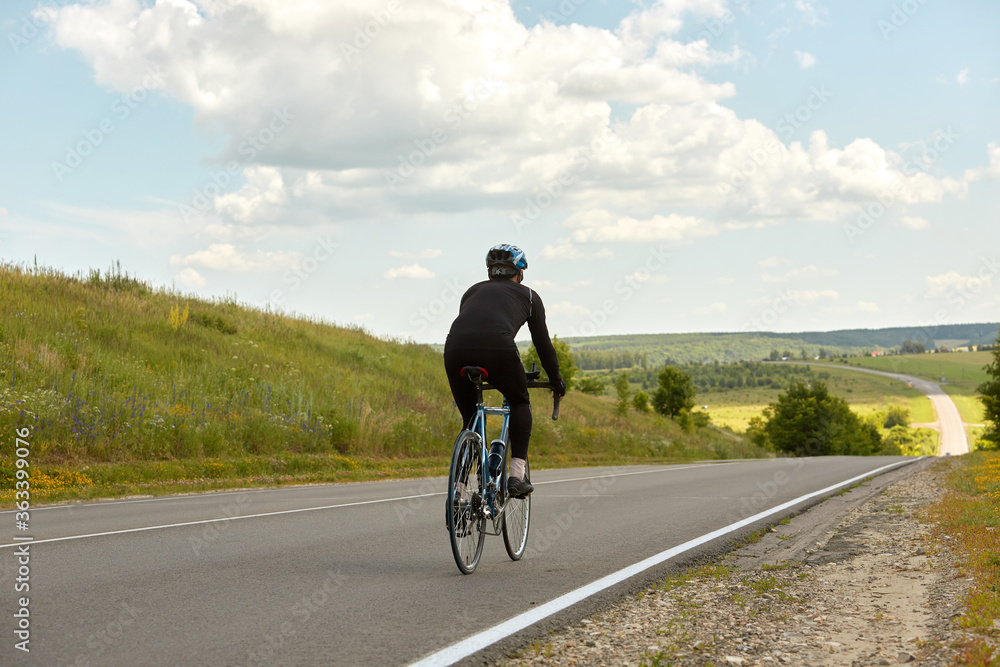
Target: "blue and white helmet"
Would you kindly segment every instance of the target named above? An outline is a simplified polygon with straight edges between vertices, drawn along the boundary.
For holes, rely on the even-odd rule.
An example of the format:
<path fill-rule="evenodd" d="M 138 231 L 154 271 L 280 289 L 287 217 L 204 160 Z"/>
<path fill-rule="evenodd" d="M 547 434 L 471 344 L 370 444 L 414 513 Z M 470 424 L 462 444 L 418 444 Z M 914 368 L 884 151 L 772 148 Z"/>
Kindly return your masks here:
<path fill-rule="evenodd" d="M 498 244 L 488 251 L 486 259 L 487 268 L 491 277 L 507 277 L 516 275 L 520 271 L 528 267 L 525 254 L 519 247 L 509 244 Z"/>

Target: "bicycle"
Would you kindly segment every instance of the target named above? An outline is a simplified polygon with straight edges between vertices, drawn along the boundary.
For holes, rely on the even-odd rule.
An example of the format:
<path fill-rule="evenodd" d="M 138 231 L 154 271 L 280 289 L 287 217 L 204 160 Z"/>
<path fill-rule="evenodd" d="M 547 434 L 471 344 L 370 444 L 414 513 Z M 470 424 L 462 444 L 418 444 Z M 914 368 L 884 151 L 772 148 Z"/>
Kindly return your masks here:
<path fill-rule="evenodd" d="M 476 366 L 466 366 L 460 372 L 477 387 L 477 412 L 470 427 L 461 431 L 456 440 L 450 466 L 446 504 L 446 520 L 455 561 L 463 574 L 471 574 L 476 569 L 482 553 L 486 535 L 503 535 L 507 555 L 514 561 L 520 560 L 526 548 L 530 516 L 530 497 L 508 497 L 506 488 L 510 458 L 509 434 L 508 430 L 510 409 L 505 399 L 500 408 L 485 406 L 482 391 L 493 388 L 484 382 L 488 377 L 486 370 Z M 544 388 L 552 390 L 554 398 L 552 420 L 558 419 L 560 396 L 554 383 L 537 382 L 540 372 L 533 366 L 532 371 L 526 373 L 529 388 Z M 486 445 L 486 419 L 489 414 L 503 416 L 499 438 Z M 530 482 L 530 471 L 526 463 L 524 480 Z"/>

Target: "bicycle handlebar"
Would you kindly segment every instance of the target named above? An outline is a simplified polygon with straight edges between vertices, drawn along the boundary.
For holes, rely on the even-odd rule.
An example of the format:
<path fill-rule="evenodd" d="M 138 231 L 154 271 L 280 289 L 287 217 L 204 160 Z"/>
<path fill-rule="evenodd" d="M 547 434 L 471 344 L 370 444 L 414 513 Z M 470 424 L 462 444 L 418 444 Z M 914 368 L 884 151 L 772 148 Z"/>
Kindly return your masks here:
<path fill-rule="evenodd" d="M 557 420 L 559 415 L 560 407 L 560 403 L 562 396 L 558 393 L 561 388 L 554 383 L 548 382 L 540 382 L 531 380 L 527 384 L 528 388 L 541 388 L 550 389 L 553 393 L 553 405 L 552 420 Z"/>
<path fill-rule="evenodd" d="M 558 420 L 560 409 L 560 402 L 563 396 L 559 393 L 564 387 L 551 382 L 540 382 L 536 380 L 541 372 L 537 370 L 536 364 L 532 364 L 532 370 L 526 371 L 527 383 L 527 388 L 542 388 L 551 390 L 553 393 L 553 405 L 552 420 Z M 492 386 L 483 380 L 488 377 L 485 370 L 479 367 L 472 366 L 468 366 L 462 369 L 462 376 L 466 375 L 466 371 L 469 371 L 468 377 L 475 385 L 479 391 L 496 389 Z M 480 392 L 479 400 L 481 401 L 482 397 Z"/>

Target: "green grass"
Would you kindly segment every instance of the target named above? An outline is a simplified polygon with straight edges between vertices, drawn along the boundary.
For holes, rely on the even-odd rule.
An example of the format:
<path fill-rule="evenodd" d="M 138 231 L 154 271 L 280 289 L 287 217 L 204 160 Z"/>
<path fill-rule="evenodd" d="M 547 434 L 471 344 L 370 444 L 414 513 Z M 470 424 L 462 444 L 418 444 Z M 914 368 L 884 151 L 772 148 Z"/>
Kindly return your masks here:
<path fill-rule="evenodd" d="M 935 534 L 951 536 L 950 545 L 960 550 L 963 560 L 962 574 L 971 578 L 973 583 L 965 600 L 965 610 L 959 623 L 968 630 L 958 664 L 989 666 L 1000 666 L 1000 653 L 996 648 L 997 625 L 1000 621 L 1000 452 L 976 452 L 962 457 L 949 459 L 946 464 L 951 468 L 945 496 L 926 513 L 935 524 Z"/>
<path fill-rule="evenodd" d="M 850 364 L 872 369 L 911 375 L 941 383 L 943 377 L 948 384 L 972 390 L 989 377 L 982 368 L 991 361 L 992 352 L 962 352 L 851 358 Z"/>
<path fill-rule="evenodd" d="M 984 407 L 977 394 L 962 393 L 966 391 L 952 386 L 945 386 L 944 388 L 956 405 L 964 422 L 968 424 L 983 424 L 985 418 Z"/>
<path fill-rule="evenodd" d="M 51 270 L 0 265 L 0 434 L 30 427 L 32 472 L 39 476 L 38 501 L 284 483 L 444 474 L 460 423 L 445 377 L 440 353 L 425 345 L 377 338 L 362 330 L 246 307 L 231 299 L 207 301 L 153 287 L 116 269 L 70 277 Z M 566 397 L 558 423 L 547 419 L 549 395 L 537 391 L 531 454 L 533 467 L 624 464 L 760 456 L 768 454 L 706 428 L 689 434 L 659 415 L 630 412 L 626 419 L 616 419 L 612 401 L 575 392 Z M 0 452 L 0 466 L 12 463 L 11 451 Z"/>

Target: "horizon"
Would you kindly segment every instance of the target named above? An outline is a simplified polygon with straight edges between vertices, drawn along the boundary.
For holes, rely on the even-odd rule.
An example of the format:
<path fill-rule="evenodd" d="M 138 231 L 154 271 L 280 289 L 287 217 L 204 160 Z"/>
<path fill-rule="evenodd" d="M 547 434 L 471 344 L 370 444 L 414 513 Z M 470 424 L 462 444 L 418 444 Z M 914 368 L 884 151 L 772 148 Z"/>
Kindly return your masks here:
<path fill-rule="evenodd" d="M 443 342 L 465 288 L 485 278 L 484 253 L 497 242 L 518 244 L 529 257 L 525 280 L 545 303 L 550 334 L 565 338 L 656 334 L 761 333 L 788 334 L 987 323 L 1000 311 L 997 217 L 1000 213 L 1000 129 L 988 113 L 1000 100 L 1000 45 L 990 31 L 1000 20 L 1000 5 L 980 0 L 962 4 L 805 0 L 651 0 L 635 3 L 516 0 L 346 0 L 331 6 L 271 0 L 117 0 L 90 4 L 12 0 L 0 8 L 8 55 L 0 66 L 19 102 L 0 109 L 8 133 L 0 175 L 0 259 L 49 266 L 68 274 L 119 261 L 128 273 L 208 299 L 239 295 L 246 303 L 414 342 Z"/>
<path fill-rule="evenodd" d="M 239 307 L 337 328 L 347 328 L 360 330 L 381 340 L 423 344 L 434 346 L 443 346 L 445 340 L 424 342 L 384 335 L 356 323 L 329 320 L 315 314 L 277 309 L 271 305 L 240 301 L 236 292 L 220 295 L 202 295 L 192 292 L 185 292 L 174 285 L 157 284 L 134 273 L 122 272 L 121 276 L 141 282 L 154 292 L 175 296 L 179 299 L 199 300 L 208 303 L 231 301 Z M 883 327 L 860 327 L 841 329 L 780 331 L 776 330 L 728 331 L 681 331 L 629 332 L 588 336 L 561 336 L 550 331 L 550 335 L 559 336 L 560 340 L 589 340 L 630 336 L 737 335 L 769 335 L 784 336 L 816 334 L 829 334 L 860 331 L 889 331 L 901 329 L 928 329 L 941 327 L 982 326 L 996 327 L 1000 338 L 1000 318 L 996 322 L 986 321 L 954 322 L 943 324 L 914 324 Z M 85 282 L 92 271 L 105 276 L 111 275 L 111 269 L 105 270 L 90 267 L 69 273 L 55 267 L 39 265 L 0 263 L 0 268 L 11 267 L 29 274 L 33 271 L 46 272 L 53 271 L 64 277 Z M 531 337 L 515 339 L 518 344 L 531 344 Z M 519 335 L 527 330 L 522 328 Z"/>

